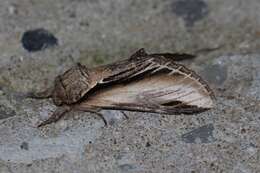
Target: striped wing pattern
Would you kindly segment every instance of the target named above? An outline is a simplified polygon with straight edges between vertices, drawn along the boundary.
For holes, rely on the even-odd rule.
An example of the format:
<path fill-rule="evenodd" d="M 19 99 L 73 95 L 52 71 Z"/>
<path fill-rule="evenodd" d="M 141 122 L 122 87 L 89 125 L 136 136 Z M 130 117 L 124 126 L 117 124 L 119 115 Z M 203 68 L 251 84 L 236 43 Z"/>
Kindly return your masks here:
<path fill-rule="evenodd" d="M 214 95 L 212 91 L 203 79 L 194 72 L 181 65 L 161 56 L 151 55 L 149 56 L 141 57 L 146 65 L 145 68 L 136 71 L 123 80 L 128 82 L 122 82 L 102 88 L 90 94 L 87 99 L 81 102 L 79 106 L 82 107 L 93 107 L 105 109 L 115 109 L 139 111 L 172 114 L 177 114 L 181 113 L 190 114 L 204 111 L 214 107 Z"/>

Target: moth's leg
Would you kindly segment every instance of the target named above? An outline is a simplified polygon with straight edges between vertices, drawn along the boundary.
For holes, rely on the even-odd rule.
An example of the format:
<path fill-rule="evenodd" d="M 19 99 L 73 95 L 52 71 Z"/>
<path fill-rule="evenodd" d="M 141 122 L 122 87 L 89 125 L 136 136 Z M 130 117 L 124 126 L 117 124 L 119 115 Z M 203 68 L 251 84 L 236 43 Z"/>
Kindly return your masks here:
<path fill-rule="evenodd" d="M 26 97 L 30 98 L 39 99 L 51 98 L 52 96 L 53 91 L 53 87 L 49 88 L 46 89 L 46 90 L 38 92 L 30 92 L 26 94 Z"/>
<path fill-rule="evenodd" d="M 161 56 L 170 60 L 176 61 L 180 61 L 192 59 L 196 57 L 195 55 L 187 54 L 170 53 L 169 53 L 160 53 L 156 54 L 151 54 L 151 56 Z"/>
<path fill-rule="evenodd" d="M 49 118 L 38 125 L 38 127 L 41 127 L 54 122 L 58 121 L 61 117 L 65 115 L 65 113 L 70 111 L 71 109 L 71 107 L 67 106 L 61 106 L 60 108 L 59 106 Z"/>
<path fill-rule="evenodd" d="M 128 118 L 129 120 L 129 118 L 125 112 L 123 111 L 121 111 L 121 112 L 127 120 Z"/>
<path fill-rule="evenodd" d="M 87 112 L 93 113 L 99 116 L 103 121 L 106 127 L 108 124 L 108 123 L 106 119 L 104 118 L 103 114 L 98 111 L 102 110 L 99 108 L 89 107 L 76 105 L 72 108 L 75 110 Z"/>
<path fill-rule="evenodd" d="M 85 111 L 96 114 L 97 115 L 102 119 L 106 127 L 108 124 L 107 120 L 104 118 L 104 117 L 102 113 L 98 112 L 100 110 L 94 110 L 88 109 L 90 110 L 85 110 Z"/>

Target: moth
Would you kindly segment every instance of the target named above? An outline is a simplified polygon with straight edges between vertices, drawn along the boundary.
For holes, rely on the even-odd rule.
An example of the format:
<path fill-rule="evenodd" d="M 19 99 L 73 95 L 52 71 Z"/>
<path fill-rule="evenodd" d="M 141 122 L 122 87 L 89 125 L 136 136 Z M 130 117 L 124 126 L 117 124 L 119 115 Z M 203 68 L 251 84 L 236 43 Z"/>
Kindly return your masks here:
<path fill-rule="evenodd" d="M 75 110 L 91 112 L 95 113 L 101 117 L 106 125 L 107 123 L 105 119 L 99 110 L 104 109 L 122 110 L 148 112 L 166 114 L 193 114 L 202 112 L 210 109 L 214 107 L 214 103 L 215 97 L 213 92 L 205 81 L 193 71 L 180 64 L 175 62 L 192 58 L 195 56 L 187 54 L 167 53 L 149 54 L 142 48 L 133 54 L 130 58 L 106 65 L 90 68 L 78 63 L 74 66 L 62 74 L 57 76 L 52 87 L 46 90 L 39 92 L 32 92 L 28 94 L 29 97 L 41 99 L 44 98 L 51 98 L 57 107 L 56 111 L 46 120 L 39 124 L 39 127 L 57 121 L 68 111 Z"/>

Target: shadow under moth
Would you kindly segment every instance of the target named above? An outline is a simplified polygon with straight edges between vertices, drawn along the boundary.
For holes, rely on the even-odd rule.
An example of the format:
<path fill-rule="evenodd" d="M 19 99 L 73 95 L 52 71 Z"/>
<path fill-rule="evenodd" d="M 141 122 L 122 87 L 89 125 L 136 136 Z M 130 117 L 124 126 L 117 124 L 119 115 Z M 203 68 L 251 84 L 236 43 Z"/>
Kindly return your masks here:
<path fill-rule="evenodd" d="M 62 74 L 56 77 L 53 87 L 41 92 L 29 93 L 28 96 L 34 98 L 52 98 L 54 103 L 57 107 L 56 111 L 46 120 L 39 124 L 39 127 L 59 120 L 67 111 L 76 110 L 91 112 L 95 113 L 101 117 L 106 125 L 106 120 L 98 110 L 105 109 L 122 110 L 170 114 L 193 114 L 202 112 L 214 107 L 214 94 L 205 81 L 193 71 L 180 64 L 175 62 L 195 57 L 188 54 L 176 54 L 166 53 L 150 54 L 146 53 L 144 49 L 140 49 L 129 58 L 110 64 L 92 68 L 89 68 L 79 63 L 74 66 Z"/>

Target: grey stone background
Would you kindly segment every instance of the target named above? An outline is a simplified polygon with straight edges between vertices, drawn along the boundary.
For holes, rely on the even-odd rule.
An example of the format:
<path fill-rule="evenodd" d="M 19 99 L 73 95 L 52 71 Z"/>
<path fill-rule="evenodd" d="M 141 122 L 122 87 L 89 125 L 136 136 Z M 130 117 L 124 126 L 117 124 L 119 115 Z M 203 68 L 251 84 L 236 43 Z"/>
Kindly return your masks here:
<path fill-rule="evenodd" d="M 185 173 L 212 172 L 255 173 L 260 171 L 260 27 L 260 0 L 255 0 L 141 0 L 0 0 L 0 173 L 47 173 L 122 172 L 181 172 Z M 197 115 L 186 116 L 182 115 L 164 115 L 133 112 L 125 112 L 131 119 L 125 120 L 120 111 L 102 111 L 110 125 L 105 128 L 102 120 L 89 113 L 71 112 L 60 121 L 42 128 L 34 128 L 36 124 L 48 116 L 56 108 L 50 100 L 36 100 L 23 98 L 22 93 L 34 90 L 39 90 L 51 85 L 55 76 L 63 72 L 76 62 L 80 62 L 89 66 L 102 64 L 129 57 L 132 53 L 143 46 L 149 52 L 177 52 L 194 53 L 198 55 L 196 59 L 185 63 L 205 78 L 217 94 L 217 105 L 213 110 Z M 35 52 L 29 52 L 22 47 L 21 39 L 25 31 L 44 27 L 58 39 L 58 45 Z"/>

